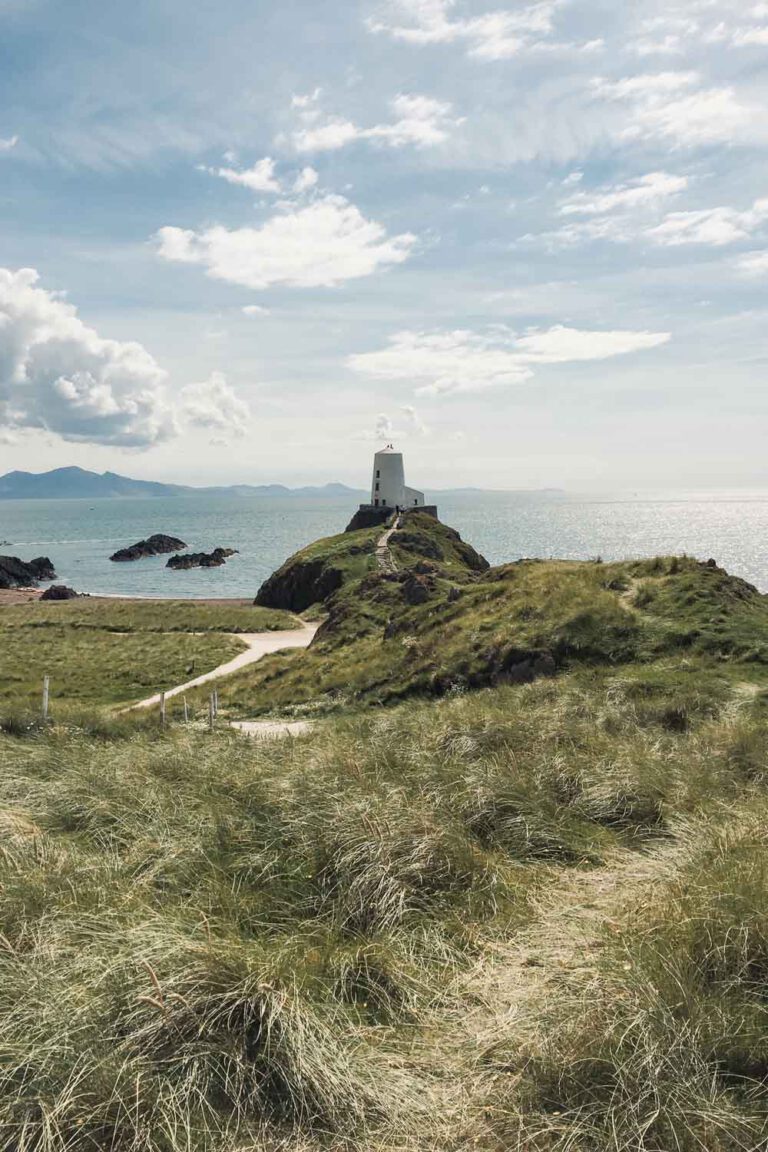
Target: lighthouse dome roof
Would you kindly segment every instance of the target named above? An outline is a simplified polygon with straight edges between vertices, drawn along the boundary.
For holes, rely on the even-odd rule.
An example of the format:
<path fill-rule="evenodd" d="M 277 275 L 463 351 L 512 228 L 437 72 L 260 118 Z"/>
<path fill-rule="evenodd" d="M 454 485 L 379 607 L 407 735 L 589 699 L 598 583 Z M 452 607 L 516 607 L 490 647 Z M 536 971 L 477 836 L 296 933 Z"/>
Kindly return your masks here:
<path fill-rule="evenodd" d="M 379 456 L 382 455 L 399 454 L 392 444 L 388 444 L 385 448 L 378 450 L 375 455 Z"/>

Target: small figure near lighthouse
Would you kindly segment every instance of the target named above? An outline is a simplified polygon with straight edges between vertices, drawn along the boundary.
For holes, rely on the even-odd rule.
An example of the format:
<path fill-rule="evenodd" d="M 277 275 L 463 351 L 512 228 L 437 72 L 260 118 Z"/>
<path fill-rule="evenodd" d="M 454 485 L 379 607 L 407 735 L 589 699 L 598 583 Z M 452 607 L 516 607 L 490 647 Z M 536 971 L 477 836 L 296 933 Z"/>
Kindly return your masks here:
<path fill-rule="evenodd" d="M 384 524 L 395 514 L 417 511 L 437 517 L 437 506 L 426 504 L 424 492 L 405 485 L 403 456 L 391 443 L 384 448 L 376 452 L 374 456 L 370 503 L 361 505 L 347 529 L 349 531 Z"/>

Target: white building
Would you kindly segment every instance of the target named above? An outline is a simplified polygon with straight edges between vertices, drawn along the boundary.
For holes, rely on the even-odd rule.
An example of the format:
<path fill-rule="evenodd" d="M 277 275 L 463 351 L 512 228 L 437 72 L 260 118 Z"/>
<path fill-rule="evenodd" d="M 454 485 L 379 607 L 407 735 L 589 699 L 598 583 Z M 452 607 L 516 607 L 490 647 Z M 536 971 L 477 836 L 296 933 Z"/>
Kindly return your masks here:
<path fill-rule="evenodd" d="M 404 509 L 411 508 L 423 508 L 425 504 L 424 492 L 405 486 L 403 458 L 402 453 L 398 452 L 390 444 L 375 454 L 371 492 L 371 506 L 378 508 Z"/>

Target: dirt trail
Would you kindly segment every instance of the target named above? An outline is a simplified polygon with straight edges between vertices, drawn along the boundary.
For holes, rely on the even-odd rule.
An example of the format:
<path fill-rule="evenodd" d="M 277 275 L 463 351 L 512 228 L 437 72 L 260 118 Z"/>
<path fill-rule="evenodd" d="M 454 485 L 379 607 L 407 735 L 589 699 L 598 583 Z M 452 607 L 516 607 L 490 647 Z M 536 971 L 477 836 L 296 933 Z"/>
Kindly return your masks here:
<path fill-rule="evenodd" d="M 233 634 L 234 638 L 244 643 L 247 647 L 233 659 L 222 665 L 183 684 L 165 689 L 166 700 L 179 695 L 201 685 L 226 676 L 258 661 L 269 654 L 291 648 L 307 648 L 317 632 L 318 625 L 305 623 L 300 630 L 275 631 L 249 634 Z M 154 707 L 160 703 L 162 693 L 158 693 L 126 709 L 127 712 Z"/>
<path fill-rule="evenodd" d="M 398 515 L 393 524 L 382 535 L 377 542 L 375 554 L 377 564 L 380 570 L 389 573 L 393 573 L 397 572 L 397 565 L 389 547 L 389 543 L 392 536 L 401 527 L 401 519 Z"/>
<path fill-rule="evenodd" d="M 432 1123 L 443 1131 L 441 1147 L 459 1150 L 485 1145 L 480 1131 L 482 1080 L 480 1060 L 498 1041 L 522 1040 L 535 1034 L 544 1003 L 566 987 L 586 986 L 594 976 L 605 939 L 605 928 L 618 921 L 625 909 L 653 897 L 654 890 L 672 878 L 691 851 L 691 836 L 682 833 L 678 838 L 654 843 L 646 852 L 616 851 L 603 866 L 590 870 L 569 870 L 538 897 L 534 920 L 511 941 L 484 950 L 478 966 L 461 980 L 458 995 L 463 1008 L 429 1036 L 416 1057 L 424 1087 L 431 1100 Z"/>

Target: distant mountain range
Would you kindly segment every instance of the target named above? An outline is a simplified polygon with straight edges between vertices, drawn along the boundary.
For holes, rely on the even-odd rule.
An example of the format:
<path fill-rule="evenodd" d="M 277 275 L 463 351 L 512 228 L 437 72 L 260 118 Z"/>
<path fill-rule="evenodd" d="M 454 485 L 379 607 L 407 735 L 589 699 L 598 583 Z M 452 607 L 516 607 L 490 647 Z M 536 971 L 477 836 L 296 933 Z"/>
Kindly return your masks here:
<path fill-rule="evenodd" d="M 353 501 L 366 500 L 369 490 L 357 489 L 339 483 L 293 488 L 278 484 L 198 487 L 132 479 L 111 472 L 97 473 L 74 467 L 65 467 L 38 474 L 22 471 L 12 471 L 0 478 L 0 500 L 25 499 L 79 499 L 170 498 L 204 494 L 237 497 L 303 498 L 346 497 Z M 487 490 L 476 488 L 459 488 L 439 491 L 431 490 L 432 496 L 480 493 L 492 494 Z M 546 495 L 563 495 L 562 489 L 550 489 L 517 491 L 517 495 L 539 496 Z M 497 491 L 495 495 L 510 495 Z"/>
<path fill-rule="evenodd" d="M 169 498 L 205 494 L 213 495 L 283 497 L 288 498 L 345 495 L 356 498 L 365 493 L 338 483 L 292 488 L 277 484 L 255 486 L 247 485 L 196 487 L 132 479 L 110 472 L 100 474 L 75 467 L 65 467 L 38 474 L 13 470 L 0 478 L 0 499 L 46 499 Z"/>

